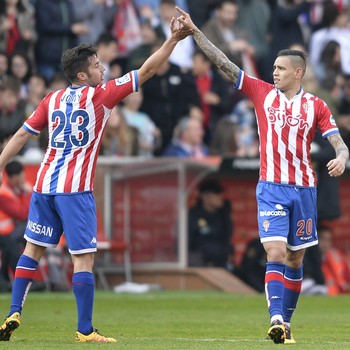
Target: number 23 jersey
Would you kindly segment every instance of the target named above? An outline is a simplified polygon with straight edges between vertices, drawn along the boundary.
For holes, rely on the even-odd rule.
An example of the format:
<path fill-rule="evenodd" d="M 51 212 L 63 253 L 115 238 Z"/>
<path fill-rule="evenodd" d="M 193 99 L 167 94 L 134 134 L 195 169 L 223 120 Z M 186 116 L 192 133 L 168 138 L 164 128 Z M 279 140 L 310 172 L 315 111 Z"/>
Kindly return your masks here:
<path fill-rule="evenodd" d="M 47 126 L 49 139 L 46 152 L 37 175 L 34 191 L 47 194 L 72 193 L 92 191 L 96 164 L 102 137 L 111 110 L 124 98 L 131 93 L 138 90 L 137 71 L 132 71 L 120 78 L 111 80 L 104 84 L 93 87 L 86 85 L 64 89 L 49 93 L 41 102 L 37 108 L 23 125 L 24 130 L 36 136 Z"/>

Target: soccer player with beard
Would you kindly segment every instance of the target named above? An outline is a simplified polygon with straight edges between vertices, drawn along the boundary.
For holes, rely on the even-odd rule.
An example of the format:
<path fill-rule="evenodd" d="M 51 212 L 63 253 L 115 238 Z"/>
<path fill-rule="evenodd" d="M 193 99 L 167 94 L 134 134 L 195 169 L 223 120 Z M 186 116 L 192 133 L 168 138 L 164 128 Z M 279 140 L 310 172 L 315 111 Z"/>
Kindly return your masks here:
<path fill-rule="evenodd" d="M 301 288 L 303 273 L 302 262 L 306 248 L 318 244 L 316 227 L 317 221 L 316 192 L 316 177 L 311 165 L 310 148 L 317 127 L 321 130 L 323 137 L 328 140 L 335 150 L 335 158 L 328 162 L 327 167 L 330 176 L 339 176 L 343 174 L 349 155 L 349 151 L 340 135 L 332 114 L 325 102 L 302 89 L 301 82 L 306 67 L 305 56 L 300 50 L 283 50 L 279 52 L 273 66 L 273 85 L 249 76 L 232 62 L 215 46 L 209 41 L 193 22 L 188 13 L 177 7 L 180 14 L 178 21 L 186 27 L 192 29 L 195 41 L 214 64 L 230 77 L 236 88 L 242 90 L 251 100 L 255 106 L 260 142 L 260 174 L 256 192 L 258 208 L 258 222 L 260 239 L 267 254 L 265 281 L 266 295 L 271 322 L 268 334 L 274 343 L 296 343 L 290 331 L 290 321 L 297 304 Z"/>
<path fill-rule="evenodd" d="M 103 337 L 92 325 L 94 294 L 93 260 L 97 247 L 97 226 L 96 209 L 92 191 L 95 169 L 101 141 L 108 118 L 113 107 L 126 96 L 138 90 L 141 85 L 155 74 L 159 66 L 166 61 L 179 41 L 191 34 L 192 30 L 184 28 L 173 18 L 170 25 L 171 35 L 157 51 L 145 61 L 139 69 L 128 73 L 121 78 L 112 80 L 102 85 L 104 69 L 100 61 L 96 47 L 82 44 L 65 52 L 62 57 L 62 65 L 65 73 L 71 84 L 68 88 L 49 93 L 42 101 L 33 113 L 7 144 L 0 156 L 0 171 L 2 171 L 9 160 L 18 153 L 27 141 L 47 126 L 49 134 L 48 147 L 38 173 L 30 206 L 27 227 L 25 233 L 26 247 L 18 262 L 13 285 L 10 311 L 6 320 L 0 328 L 0 341 L 8 341 L 12 333 L 20 324 L 20 316 L 39 261 L 47 247 L 57 246 L 63 230 L 74 267 L 72 286 L 76 300 L 78 315 L 76 342 L 116 342 L 115 338 Z"/>

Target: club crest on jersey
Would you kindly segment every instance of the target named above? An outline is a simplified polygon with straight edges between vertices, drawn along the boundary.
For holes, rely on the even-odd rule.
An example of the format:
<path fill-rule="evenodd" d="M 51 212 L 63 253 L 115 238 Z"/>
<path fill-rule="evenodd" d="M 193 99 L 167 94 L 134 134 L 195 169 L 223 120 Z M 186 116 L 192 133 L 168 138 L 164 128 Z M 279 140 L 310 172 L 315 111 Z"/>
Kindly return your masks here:
<path fill-rule="evenodd" d="M 116 85 L 122 85 L 130 81 L 131 80 L 130 75 L 129 73 L 125 74 L 123 77 L 116 79 L 115 80 Z"/>
<path fill-rule="evenodd" d="M 309 109 L 309 104 L 310 103 L 306 102 L 305 103 L 304 102 L 302 106 L 304 111 L 306 113 L 307 113 Z"/>
<path fill-rule="evenodd" d="M 269 220 L 265 219 L 263 223 L 263 225 L 265 232 L 267 232 L 269 228 L 270 224 Z"/>

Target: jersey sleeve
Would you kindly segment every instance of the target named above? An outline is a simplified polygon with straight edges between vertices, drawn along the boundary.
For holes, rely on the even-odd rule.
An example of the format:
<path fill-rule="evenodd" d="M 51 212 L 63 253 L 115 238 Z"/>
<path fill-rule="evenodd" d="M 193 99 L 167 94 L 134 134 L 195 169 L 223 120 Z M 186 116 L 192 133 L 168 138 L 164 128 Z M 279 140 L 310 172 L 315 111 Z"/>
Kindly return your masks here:
<path fill-rule="evenodd" d="M 46 127 L 48 123 L 48 102 L 52 93 L 51 93 L 45 97 L 40 103 L 36 109 L 28 118 L 24 123 L 22 127 L 28 132 L 36 136 L 40 133 L 40 131 Z"/>
<path fill-rule="evenodd" d="M 326 138 L 331 135 L 337 133 L 339 133 L 339 130 L 337 126 L 334 118 L 327 104 L 322 100 L 316 97 L 315 99 L 315 103 L 317 111 L 318 125 L 321 131 L 323 139 L 324 138 Z"/>
<path fill-rule="evenodd" d="M 102 94 L 102 101 L 103 105 L 110 109 L 117 105 L 120 101 L 133 92 L 138 91 L 138 78 L 137 71 L 135 70 L 124 75 L 123 77 L 111 80 L 104 84 L 100 86 L 100 91 L 98 92 Z"/>
<path fill-rule="evenodd" d="M 240 70 L 239 75 L 237 81 L 234 85 L 235 88 L 241 90 L 248 98 L 254 102 L 258 100 L 261 96 L 266 94 L 263 92 L 270 90 L 274 88 L 273 85 L 272 85 L 254 77 L 250 76 L 247 74 L 242 70 Z"/>

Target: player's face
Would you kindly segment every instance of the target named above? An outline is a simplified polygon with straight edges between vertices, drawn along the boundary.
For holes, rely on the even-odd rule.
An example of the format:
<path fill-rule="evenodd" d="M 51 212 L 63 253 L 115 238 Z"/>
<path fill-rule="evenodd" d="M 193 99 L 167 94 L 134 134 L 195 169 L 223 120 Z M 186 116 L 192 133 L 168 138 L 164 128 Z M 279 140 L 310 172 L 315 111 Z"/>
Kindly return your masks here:
<path fill-rule="evenodd" d="M 275 87 L 282 90 L 288 90 L 294 88 L 296 84 L 300 85 L 300 80 L 299 82 L 296 76 L 296 68 L 292 64 L 291 60 L 286 56 L 282 56 L 276 58 L 273 68 L 273 79 Z"/>
<path fill-rule="evenodd" d="M 105 70 L 104 66 L 101 63 L 98 57 L 97 56 L 93 56 L 90 61 L 90 65 L 87 72 L 88 76 L 87 83 L 91 86 L 95 86 L 99 84 L 103 81 L 103 74 Z"/>

